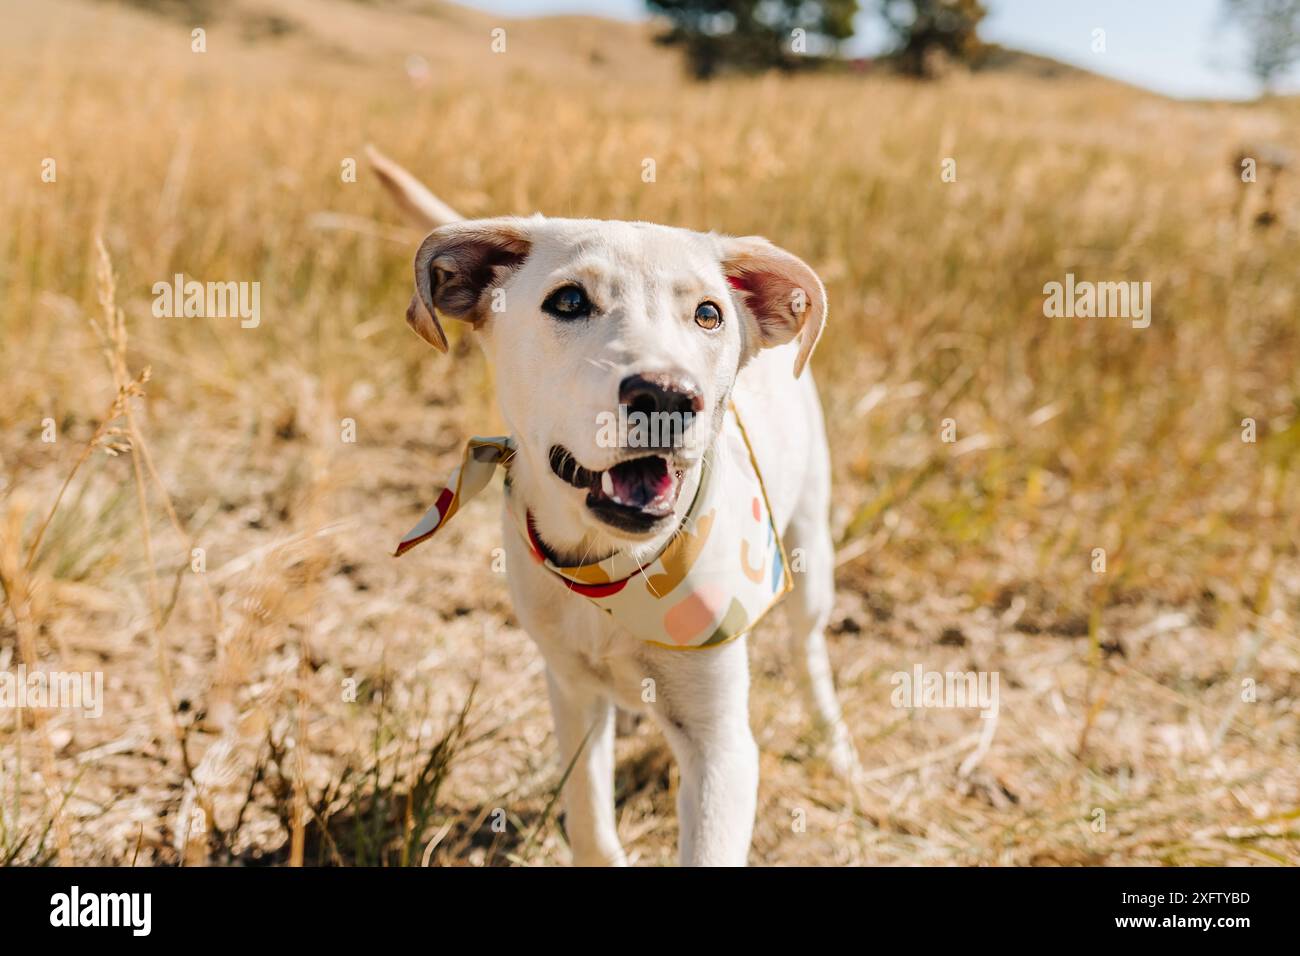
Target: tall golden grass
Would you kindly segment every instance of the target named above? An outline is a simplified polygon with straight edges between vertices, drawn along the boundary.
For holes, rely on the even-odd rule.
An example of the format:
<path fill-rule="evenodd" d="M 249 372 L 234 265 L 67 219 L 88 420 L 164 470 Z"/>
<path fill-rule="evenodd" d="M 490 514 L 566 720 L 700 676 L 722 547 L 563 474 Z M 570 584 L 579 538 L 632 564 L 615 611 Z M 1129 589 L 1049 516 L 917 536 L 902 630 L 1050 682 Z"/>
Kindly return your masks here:
<path fill-rule="evenodd" d="M 15 11 L 0 70 L 0 379 L 3 383 L 0 664 L 105 672 L 105 716 L 0 709 L 0 862 L 540 863 L 567 860 L 552 798 L 564 768 L 550 740 L 540 660 L 513 618 L 492 554 L 499 543 L 493 506 L 476 504 L 445 546 L 396 565 L 388 555 L 467 435 L 495 428 L 489 372 L 464 338 L 443 358 L 423 348 L 402 323 L 415 243 L 363 166 L 364 143 L 380 144 L 467 215 L 513 212 L 648 220 L 771 238 L 817 266 L 829 290 L 832 318 L 814 364 L 831 431 L 840 568 L 832 648 L 845 709 L 868 772 L 858 794 L 845 793 L 805 741 L 779 620 L 754 636 L 753 724 L 764 756 L 755 863 L 1296 863 L 1300 788 L 1300 478 L 1299 170 L 1269 170 L 1271 223 L 1259 224 L 1262 183 L 1243 184 L 1235 157 L 1258 142 L 1300 146 L 1297 103 L 1178 104 L 1105 81 L 956 76 L 924 87 L 880 77 L 619 82 L 616 61 L 595 75 L 548 77 L 537 50 L 412 86 L 397 60 L 360 61 L 216 26 L 198 55 L 182 22 L 59 0 L 76 20 Z M 620 830 L 636 861 L 674 859 L 673 769 L 657 732 L 645 725 L 620 743 Z M 1001 674 L 1001 715 L 893 709 L 889 676 L 919 663 L 931 670 L 992 670 Z M 151 287 L 179 272 L 198 280 L 260 281 L 262 321 L 154 318 Z M 1065 278 L 1153 283 L 1153 323 L 1043 317 L 1043 284 Z M 111 333 L 107 366 L 90 317 Z M 57 181 L 41 181 L 44 158 L 57 160 Z M 944 158 L 957 160 L 957 182 L 942 181 Z"/>

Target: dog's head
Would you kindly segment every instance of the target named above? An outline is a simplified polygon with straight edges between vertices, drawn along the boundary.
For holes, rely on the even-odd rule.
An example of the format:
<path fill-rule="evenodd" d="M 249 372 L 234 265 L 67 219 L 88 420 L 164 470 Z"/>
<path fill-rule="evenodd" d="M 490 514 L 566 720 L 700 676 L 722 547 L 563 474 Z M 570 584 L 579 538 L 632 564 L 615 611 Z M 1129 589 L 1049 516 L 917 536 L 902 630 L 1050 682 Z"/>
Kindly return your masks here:
<path fill-rule="evenodd" d="M 539 536 L 559 560 L 601 558 L 617 549 L 650 550 L 674 530 L 698 482 L 701 457 L 717 435 L 738 370 L 760 349 L 800 340 L 791 374 L 799 375 L 819 337 L 826 312 L 825 292 L 816 274 L 800 259 L 758 237 L 732 238 L 642 223 L 533 217 L 463 221 L 437 228 L 423 241 L 415 260 L 416 291 L 406 316 L 414 331 L 442 352 L 448 345 L 439 317 L 470 322 L 494 369 L 499 405 L 519 444 L 511 479 L 531 510 Z"/>

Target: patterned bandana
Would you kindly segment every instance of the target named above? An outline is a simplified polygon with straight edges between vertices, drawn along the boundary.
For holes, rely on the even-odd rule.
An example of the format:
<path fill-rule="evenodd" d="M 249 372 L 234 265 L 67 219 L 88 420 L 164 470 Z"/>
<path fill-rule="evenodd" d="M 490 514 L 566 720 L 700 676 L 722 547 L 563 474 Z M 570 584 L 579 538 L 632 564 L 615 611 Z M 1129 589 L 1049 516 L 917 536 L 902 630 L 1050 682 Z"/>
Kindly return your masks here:
<path fill-rule="evenodd" d="M 534 560 L 556 575 L 571 591 L 590 600 L 642 641 L 673 649 L 695 649 L 719 646 L 747 632 L 793 586 L 784 550 L 774 525 L 764 486 L 743 426 L 733 406 L 726 414 L 721 435 L 703 458 L 700 482 L 693 501 L 678 530 L 657 557 L 642 565 L 624 551 L 596 563 L 570 567 L 558 566 L 545 557 L 526 509 L 506 482 L 507 503 Z M 508 470 L 517 446 L 510 437 L 475 438 L 469 440 L 462 463 L 422 520 L 401 541 L 395 553 L 399 556 L 441 530 L 464 502 L 484 489 L 500 464 Z"/>

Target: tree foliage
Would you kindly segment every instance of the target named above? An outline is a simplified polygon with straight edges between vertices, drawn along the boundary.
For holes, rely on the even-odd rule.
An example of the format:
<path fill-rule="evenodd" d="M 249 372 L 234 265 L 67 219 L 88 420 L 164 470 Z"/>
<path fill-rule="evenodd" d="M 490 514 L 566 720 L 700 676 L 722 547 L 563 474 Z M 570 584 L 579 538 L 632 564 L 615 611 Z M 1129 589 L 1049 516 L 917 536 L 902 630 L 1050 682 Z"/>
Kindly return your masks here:
<path fill-rule="evenodd" d="M 800 68 L 833 51 L 839 42 L 853 35 L 853 21 L 858 9 L 858 0 L 646 0 L 651 11 L 669 18 L 671 26 L 658 40 L 684 49 L 690 70 L 697 78 L 708 78 L 725 69 L 752 71 L 773 68 L 791 70 Z"/>
<path fill-rule="evenodd" d="M 904 71 L 919 76 L 929 75 L 937 58 L 969 63 L 979 52 L 982 44 L 977 35 L 977 28 L 988 12 L 981 0 L 879 0 L 879 9 L 887 26 L 897 41 L 897 57 Z"/>
<path fill-rule="evenodd" d="M 1239 24 L 1249 44 L 1249 65 L 1252 72 L 1267 90 L 1271 90 L 1282 76 L 1300 60 L 1300 0 L 1225 0 L 1227 15 Z"/>

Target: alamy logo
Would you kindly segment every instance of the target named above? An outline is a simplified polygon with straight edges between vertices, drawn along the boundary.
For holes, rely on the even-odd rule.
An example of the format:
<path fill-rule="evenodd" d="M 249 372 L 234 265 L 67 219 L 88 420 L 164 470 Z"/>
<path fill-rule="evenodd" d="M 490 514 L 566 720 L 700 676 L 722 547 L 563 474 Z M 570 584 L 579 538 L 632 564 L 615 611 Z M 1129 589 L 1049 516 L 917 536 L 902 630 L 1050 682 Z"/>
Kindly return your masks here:
<path fill-rule="evenodd" d="M 152 313 L 156 318 L 221 318 L 238 317 L 242 328 L 256 328 L 260 323 L 260 282 L 200 282 L 196 280 L 185 281 L 183 274 L 174 274 L 173 282 L 158 281 L 152 287 L 154 298 Z"/>
<path fill-rule="evenodd" d="M 1045 318 L 1129 318 L 1133 328 L 1146 329 L 1151 323 L 1152 294 L 1150 282 L 1106 282 L 1076 281 L 1074 273 L 1068 273 L 1065 283 L 1050 281 L 1043 286 L 1043 293 L 1046 297 L 1043 309 Z"/>
<path fill-rule="evenodd" d="M 56 927 L 127 927 L 132 929 L 134 936 L 148 936 L 151 931 L 151 893 L 81 893 L 77 885 L 73 885 L 68 893 L 54 894 L 51 898 L 50 925 Z"/>
<path fill-rule="evenodd" d="M 996 717 L 999 709 L 999 672 L 949 672 L 927 671 L 918 663 L 911 672 L 900 671 L 892 674 L 890 681 L 895 687 L 891 694 L 891 704 L 896 708 L 921 708 L 954 709 L 980 708 L 982 718 Z"/>
<path fill-rule="evenodd" d="M 655 412 L 629 411 L 627 405 L 619 404 L 617 414 L 607 411 L 597 413 L 596 420 L 598 428 L 596 442 L 599 448 L 676 448 L 689 447 L 695 433 L 688 434 L 695 417 L 693 412 Z"/>
<path fill-rule="evenodd" d="M 26 665 L 20 665 L 16 674 L 0 670 L 0 709 L 18 708 L 38 710 L 43 709 L 81 709 L 85 717 L 98 719 L 103 714 L 103 672 L 71 672 L 35 670 L 29 672 Z"/>

